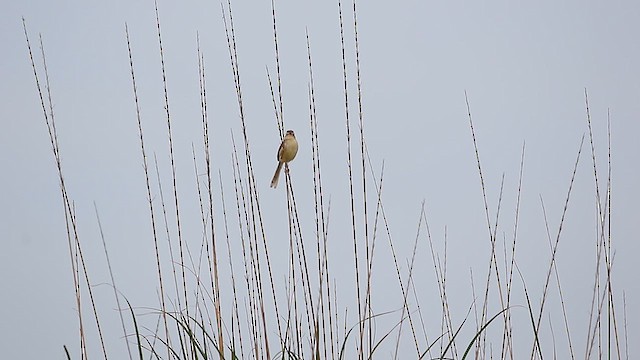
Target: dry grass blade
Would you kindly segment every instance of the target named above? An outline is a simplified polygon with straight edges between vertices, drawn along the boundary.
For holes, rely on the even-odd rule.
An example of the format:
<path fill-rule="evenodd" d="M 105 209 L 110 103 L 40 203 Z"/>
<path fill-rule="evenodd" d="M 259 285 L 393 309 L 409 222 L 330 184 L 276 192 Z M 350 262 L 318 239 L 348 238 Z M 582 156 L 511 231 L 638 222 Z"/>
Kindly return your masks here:
<path fill-rule="evenodd" d="M 525 151 L 525 143 L 523 143 L 521 155 L 517 195 L 514 224 L 513 237 L 511 252 L 511 259 L 509 267 L 507 271 L 506 298 L 506 303 L 507 307 L 511 306 L 511 292 L 513 280 L 513 272 L 515 263 L 515 259 L 517 239 L 520 210 L 522 188 L 522 184 L 524 167 Z M 503 333 L 502 358 L 505 358 L 508 353 L 509 358 L 513 360 L 513 354 L 511 313 L 512 312 L 508 311 L 505 318 Z"/>
<path fill-rule="evenodd" d="M 122 314 L 124 310 L 121 305 L 114 276 L 110 258 L 109 257 L 106 243 L 102 225 L 98 211 L 97 205 L 94 200 L 94 208 L 99 231 L 102 242 L 106 262 L 111 282 L 111 286 L 113 290 L 116 303 L 117 307 L 117 311 L 124 336 L 126 337 L 127 333 L 124 318 Z M 130 345 L 128 341 L 126 341 L 127 352 L 129 356 L 129 359 L 132 359 L 132 355 Z"/>
<path fill-rule="evenodd" d="M 82 268 L 82 276 L 84 279 L 97 329 L 103 356 L 107 359 L 107 353 L 100 321 L 99 319 L 89 275 L 79 239 L 75 210 L 73 202 L 68 195 L 64 179 L 56 129 L 48 70 L 42 37 L 39 35 L 40 47 L 46 84 L 47 98 L 49 113 L 47 113 L 47 107 L 41 87 L 28 35 L 25 19 L 22 17 L 23 29 L 38 93 L 48 131 L 57 169 L 60 189 L 65 210 L 65 221 L 69 251 L 72 264 L 72 269 L 76 299 L 76 303 L 78 307 L 78 311 L 81 348 L 83 358 L 88 357 L 87 353 L 84 323 L 82 319 L 81 300 L 80 267 Z"/>
<path fill-rule="evenodd" d="M 584 134 L 581 139 L 572 174 L 564 204 L 561 217 L 552 251 L 550 263 L 547 271 L 545 283 L 543 289 L 542 297 L 537 321 L 534 323 L 536 333 L 539 332 L 542 318 L 544 311 L 544 307 L 547 297 L 548 288 L 552 272 L 555 267 L 556 257 L 558 246 L 560 239 L 565 218 L 568 208 L 580 158 L 584 140 Z M 535 341 L 532 346 L 531 357 L 533 358 L 537 347 L 539 346 L 539 342 Z"/>
<path fill-rule="evenodd" d="M 281 77 L 280 60 L 278 43 L 277 28 L 276 14 L 275 5 L 275 1 L 271 0 L 272 19 L 273 27 L 273 31 L 274 45 L 276 65 L 277 83 L 278 95 L 279 113 L 276 108 L 276 114 L 279 114 L 278 121 L 278 125 L 280 132 L 281 137 L 283 137 L 285 129 L 284 124 L 284 113 L 282 92 Z"/>
<path fill-rule="evenodd" d="M 369 341 L 368 346 L 371 355 L 373 352 L 373 325 L 371 319 L 373 319 L 373 313 L 371 297 L 372 295 L 371 283 L 373 256 L 371 241 L 369 234 L 369 224 L 367 200 L 367 178 L 366 173 L 365 150 L 364 125 L 362 99 L 361 77 L 360 56 L 358 28 L 356 0 L 352 0 L 353 10 L 354 41 L 355 49 L 355 63 L 359 127 L 361 164 L 362 190 L 362 201 L 364 233 L 366 267 L 367 275 L 365 300 L 368 322 L 367 336 Z"/>
<path fill-rule="evenodd" d="M 233 299 L 233 309 L 231 323 L 232 328 L 231 331 L 231 347 L 232 353 L 235 353 L 236 348 L 240 348 L 240 354 L 241 358 L 245 358 L 244 353 L 244 343 L 241 330 L 239 310 L 238 307 L 238 293 L 236 284 L 235 273 L 233 265 L 231 247 L 229 239 L 229 232 L 224 194 L 224 190 L 221 173 L 219 171 L 220 187 L 221 194 L 220 196 L 222 204 L 224 228 L 225 230 L 225 236 L 228 252 L 228 258 L 230 270 Z M 237 340 L 238 345 L 235 344 Z"/>
<path fill-rule="evenodd" d="M 179 202 L 175 161 L 171 117 L 169 105 L 169 100 L 164 55 L 164 51 L 162 41 L 161 30 L 157 0 L 154 0 L 156 24 L 157 26 L 157 34 L 159 49 L 164 99 L 164 107 L 166 115 L 168 140 L 172 179 L 176 226 L 178 239 L 178 243 L 180 264 L 185 264 L 184 249 L 185 246 L 183 242 Z M 187 292 L 186 276 L 184 266 L 180 266 L 181 273 L 184 307 L 188 317 L 190 311 Z M 214 248 L 214 260 L 215 258 L 215 246 Z M 215 268 L 216 263 L 213 264 Z"/>
<path fill-rule="evenodd" d="M 565 330 L 567 337 L 570 355 L 572 359 L 575 359 L 571 336 L 571 332 L 569 328 L 568 318 L 560 279 L 558 271 L 555 265 L 553 269 L 554 272 L 562 309 Z M 541 204 L 548 242 L 551 251 L 553 251 L 553 244 L 549 227 L 547 213 L 546 215 L 546 210 L 542 196 L 540 196 Z"/>
<path fill-rule="evenodd" d="M 173 251 L 171 245 L 171 238 L 169 226 L 169 222 L 166 209 L 166 205 L 164 195 L 156 153 L 154 152 L 153 156 L 156 175 L 156 179 L 158 188 L 158 192 L 160 199 L 160 205 L 162 212 L 162 218 L 169 251 L 169 257 L 171 264 L 174 286 L 177 293 L 176 301 L 178 308 L 182 308 L 181 303 L 179 291 L 178 278 L 176 268 L 176 264 L 180 264 L 174 259 Z"/>
<path fill-rule="evenodd" d="M 141 119 L 141 115 L 136 83 L 132 52 L 128 28 L 125 23 L 125 29 L 129 61 L 133 92 L 136 109 L 136 116 L 141 149 L 147 194 L 147 201 L 148 201 L 154 247 L 160 294 L 161 313 L 165 331 L 168 357 L 171 358 L 171 349 L 168 324 L 166 316 L 166 311 L 164 287 L 164 283 L 162 275 L 160 256 L 159 250 L 154 207 L 147 161 L 147 156 L 145 146 Z"/>
<path fill-rule="evenodd" d="M 318 269 L 318 314 L 316 318 L 321 320 L 316 325 L 317 332 L 322 334 L 323 352 L 324 358 L 329 358 L 328 349 L 331 348 L 331 358 L 335 358 L 334 334 L 332 316 L 332 302 L 330 288 L 330 277 L 328 265 L 327 237 L 324 206 L 324 202 L 318 134 L 316 106 L 315 99 L 315 87 L 313 73 L 313 67 L 309 34 L 307 29 L 306 34 L 309 72 L 309 109 L 311 140 L 311 148 L 313 175 L 314 203 L 315 230 L 316 234 Z M 327 339 L 327 331 L 329 334 L 329 339 Z"/>
<path fill-rule="evenodd" d="M 481 184 L 486 221 L 490 239 L 491 249 L 490 263 L 485 286 L 485 293 L 482 311 L 481 324 L 486 319 L 492 270 L 495 270 L 496 280 L 498 287 L 498 294 L 500 298 L 500 303 L 502 308 L 506 308 L 505 305 L 496 255 L 496 242 L 498 222 L 502 197 L 504 180 L 504 173 L 502 177 L 499 199 L 497 207 L 495 224 L 493 227 L 491 222 L 485 184 L 475 132 L 466 89 L 464 93 L 467 112 L 473 143 L 477 166 Z M 484 354 L 486 342 L 486 333 L 482 333 L 482 336 L 478 339 L 483 343 L 482 347 L 477 348 L 476 356 L 480 356 L 479 350 Z"/>
<path fill-rule="evenodd" d="M 427 222 L 425 211 L 425 201 L 423 200 L 421 207 L 421 211 L 419 217 L 415 238 L 411 255 L 411 259 L 409 264 L 407 278 L 407 291 L 404 291 L 403 296 L 403 305 L 402 310 L 404 314 L 404 311 L 409 309 L 408 302 L 408 286 L 413 283 L 414 269 L 417 252 L 418 241 L 420 237 L 420 233 L 421 225 L 424 219 L 425 225 Z M 412 317 L 408 316 L 411 312 L 407 310 L 407 315 L 415 348 L 417 354 L 419 357 L 420 351 L 415 328 Z M 402 320 L 399 325 L 402 326 Z"/>
<path fill-rule="evenodd" d="M 348 84 L 346 55 L 342 1 L 340 0 L 338 2 L 340 30 L 341 50 L 342 59 L 344 99 L 346 127 L 347 153 L 347 163 L 349 182 L 349 188 L 351 212 L 351 228 L 354 253 L 354 261 L 356 285 L 356 301 L 357 301 L 359 334 L 358 353 L 358 359 L 363 359 L 364 353 L 364 323 L 360 321 L 364 318 L 362 306 L 359 261 L 359 256 L 356 226 L 356 219 L 355 200 L 351 146 L 351 135 L 349 109 Z"/>

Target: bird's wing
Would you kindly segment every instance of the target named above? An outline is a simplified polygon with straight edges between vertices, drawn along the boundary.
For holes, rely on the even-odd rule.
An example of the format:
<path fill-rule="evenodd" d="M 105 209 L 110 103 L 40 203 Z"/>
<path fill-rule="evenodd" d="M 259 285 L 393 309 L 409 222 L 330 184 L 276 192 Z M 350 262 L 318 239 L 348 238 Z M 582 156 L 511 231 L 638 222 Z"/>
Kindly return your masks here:
<path fill-rule="evenodd" d="M 285 141 L 283 140 L 280 145 L 277 154 L 277 160 L 280 161 L 281 161 L 282 157 L 282 154 L 284 150 L 284 145 Z"/>

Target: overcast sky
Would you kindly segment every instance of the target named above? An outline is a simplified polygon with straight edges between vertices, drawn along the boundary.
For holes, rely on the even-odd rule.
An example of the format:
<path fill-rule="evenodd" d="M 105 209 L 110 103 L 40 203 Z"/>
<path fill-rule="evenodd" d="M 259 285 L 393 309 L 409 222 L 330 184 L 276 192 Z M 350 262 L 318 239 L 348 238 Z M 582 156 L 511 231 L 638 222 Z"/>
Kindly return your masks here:
<path fill-rule="evenodd" d="M 473 270 L 477 296 L 486 277 L 490 251 L 485 212 L 465 100 L 467 92 L 483 168 L 491 220 L 495 220 L 502 175 L 505 179 L 497 241 L 512 242 L 522 146 L 526 145 L 516 257 L 534 304 L 539 304 L 550 256 L 541 202 L 543 198 L 552 237 L 556 235 L 582 135 L 586 136 L 559 245 L 557 261 L 578 359 L 584 357 L 596 260 L 596 195 L 585 105 L 585 88 L 588 92 L 601 194 L 605 192 L 607 165 L 607 117 L 611 119 L 612 181 L 611 233 L 614 253 L 613 280 L 616 308 L 621 321 L 625 291 L 629 340 L 640 337 L 640 290 L 637 279 L 640 162 L 640 41 L 640 6 L 634 1 L 489 1 L 485 2 L 400 0 L 393 2 L 360 1 L 358 8 L 363 111 L 365 135 L 376 177 L 385 161 L 383 204 L 404 271 L 416 236 L 422 200 L 436 248 L 442 255 L 446 228 L 449 295 L 455 322 L 460 323 L 473 300 L 470 275 Z M 2 1 L 0 9 L 0 336 L 2 355 L 12 359 L 63 358 L 63 343 L 79 358 L 77 320 L 64 217 L 56 169 L 27 51 L 21 19 L 25 17 L 34 51 L 39 32 L 44 39 L 65 179 L 78 216 L 79 228 L 105 327 L 110 357 L 123 358 L 125 349 L 110 288 L 106 267 L 93 204 L 97 205 L 120 291 L 137 307 L 157 308 L 157 280 L 124 27 L 129 26 L 144 128 L 150 154 L 157 153 L 165 192 L 170 186 L 170 169 L 154 8 L 153 1 Z M 353 317 L 353 261 L 349 211 L 344 99 L 337 2 L 278 0 L 277 8 L 285 124 L 296 131 L 301 150 L 291 166 L 303 231 L 311 245 L 315 239 L 305 28 L 311 39 L 325 194 L 331 198 L 330 243 L 344 306 Z M 221 171 L 227 201 L 232 204 L 231 130 L 240 142 L 240 122 L 219 2 L 159 2 L 185 239 L 199 245 L 201 232 L 191 145 L 195 145 L 202 166 L 202 140 L 196 48 L 196 33 L 206 60 L 209 111 L 215 172 Z M 270 1 L 233 1 L 246 119 L 260 195 L 273 253 L 287 253 L 288 245 L 284 181 L 277 190 L 269 189 L 279 139 L 265 67 L 275 71 Z M 415 281 L 432 340 L 438 335 L 440 321 L 439 299 L 428 244 L 421 232 Z M 380 229 L 373 295 L 377 312 L 399 309 L 401 304 L 386 238 Z M 555 286 L 553 281 L 545 327 L 545 355 L 552 355 L 549 322 L 553 326 L 561 359 L 568 353 Z M 357 119 L 352 15 L 350 3 L 345 11 L 351 118 Z M 516 309 L 516 352 L 528 357 L 532 340 L 525 307 Z M 518 279 L 515 304 L 526 305 Z M 629 342 L 630 359 L 640 354 L 640 345 Z M 284 292 L 285 265 L 275 277 Z M 100 356 L 99 344 L 91 339 L 93 357 Z M 391 287 L 395 300 L 380 295 Z M 376 200 L 370 187 L 370 205 Z M 379 335 L 388 323 L 380 322 Z"/>

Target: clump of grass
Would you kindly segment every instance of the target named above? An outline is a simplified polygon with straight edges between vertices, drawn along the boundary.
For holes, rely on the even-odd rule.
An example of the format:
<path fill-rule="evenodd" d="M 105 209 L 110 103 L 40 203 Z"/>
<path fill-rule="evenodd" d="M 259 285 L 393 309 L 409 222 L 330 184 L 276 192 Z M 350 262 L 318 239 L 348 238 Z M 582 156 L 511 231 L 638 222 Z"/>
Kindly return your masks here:
<path fill-rule="evenodd" d="M 150 167 L 136 78 L 135 57 L 127 24 L 125 31 L 140 147 L 156 265 L 159 303 L 149 315 L 119 294 L 101 226 L 100 231 L 129 358 L 206 359 L 286 358 L 293 359 L 368 359 L 393 354 L 393 358 L 444 359 L 488 358 L 513 359 L 523 355 L 542 359 L 547 351 L 557 352 L 554 333 L 551 344 L 541 342 L 542 325 L 553 276 L 559 296 L 570 358 L 576 358 L 556 257 L 583 147 L 583 135 L 571 175 L 557 232 L 552 235 L 542 197 L 541 202 L 551 254 L 539 303 L 535 304 L 516 259 L 520 205 L 526 150 L 522 146 L 512 240 L 501 247 L 498 233 L 504 183 L 503 175 L 494 215 L 490 207 L 469 98 L 464 94 L 486 219 L 489 256 L 487 274 L 477 295 L 472 272 L 471 284 L 474 295 L 468 312 L 460 322 L 451 308 L 447 274 L 447 239 L 445 234 L 443 254 L 438 253 L 432 237 L 424 201 L 418 219 L 415 241 L 404 272 L 403 254 L 398 254 L 384 207 L 384 166 L 376 173 L 367 148 L 363 108 L 356 1 L 352 3 L 355 64 L 347 62 L 345 6 L 338 1 L 338 17 L 340 32 L 349 208 L 334 216 L 348 216 L 353 257 L 354 299 L 337 292 L 337 276 L 331 265 L 328 247 L 331 207 L 323 184 L 321 135 L 317 116 L 311 39 L 307 31 L 309 126 L 311 140 L 314 224 L 313 248 L 309 249 L 296 197 L 295 179 L 286 167 L 285 176 L 288 234 L 288 254 L 276 253 L 269 244 L 270 226 L 265 220 L 260 181 L 255 173 L 249 131 L 252 125 L 247 121 L 231 1 L 221 4 L 224 27 L 239 116 L 240 142 L 231 132 L 232 206 L 227 203 L 222 173 L 218 168 L 219 194 L 214 191 L 215 168 L 213 164 L 204 55 L 197 38 L 198 77 L 202 123 L 202 150 L 192 147 L 202 237 L 199 244 L 183 236 L 180 208 L 183 200 L 178 190 L 169 96 L 158 5 L 155 10 L 171 172 L 169 200 L 174 209 L 175 229 L 170 223 L 157 160 L 154 153 L 154 171 Z M 595 274 L 585 358 L 614 354 L 622 358 L 620 328 L 612 282 L 611 199 L 611 135 L 609 131 L 606 195 L 602 197 L 588 102 L 586 108 L 598 217 Z M 64 179 L 44 50 L 40 40 L 45 89 L 41 85 L 25 23 L 25 37 L 56 165 L 65 212 L 68 245 L 78 311 L 79 358 L 87 358 L 95 349 L 88 349 L 86 309 L 89 305 L 105 359 L 109 357 L 87 267 L 77 229 L 77 216 Z M 419 258 L 420 239 L 428 242 L 441 307 L 439 320 L 425 315 L 416 286 L 414 267 Z M 276 83 L 268 67 L 267 74 L 276 125 L 281 136 L 286 130 L 275 1 L 271 2 Z M 385 296 L 386 289 L 374 289 L 374 263 L 389 261 L 395 273 L 401 303 L 397 309 L 375 309 L 374 296 Z M 521 306 L 529 315 L 531 350 L 514 349 L 514 335 L 526 332 L 514 325 L 512 315 Z M 387 259 L 375 251 L 382 231 L 391 250 Z M 526 304 L 513 303 L 514 279 L 520 280 Z M 476 322 L 466 339 L 461 335 L 472 312 Z M 352 80 L 348 65 L 355 65 L 356 92 L 348 92 Z M 274 262 L 287 262 L 286 274 L 275 273 Z M 230 219 L 235 215 L 238 237 L 231 236 Z M 168 255 L 161 251 L 162 230 L 168 241 Z M 439 324 L 439 332 L 435 337 L 427 335 L 427 328 Z M 351 117 L 354 95 L 357 102 L 357 125 Z M 228 266 L 229 281 L 221 279 L 222 266 Z M 233 253 L 232 240 L 240 243 L 241 254 Z M 71 359 L 74 352 L 64 345 L 66 357 Z M 626 299 L 623 314 L 626 345 Z M 490 310 L 491 302 L 497 302 L 499 310 Z M 214 225 L 222 220 L 224 232 Z M 89 294 L 88 305 L 82 294 Z M 128 307 L 120 306 L 123 297 Z M 214 213 L 219 206 L 223 214 Z"/>

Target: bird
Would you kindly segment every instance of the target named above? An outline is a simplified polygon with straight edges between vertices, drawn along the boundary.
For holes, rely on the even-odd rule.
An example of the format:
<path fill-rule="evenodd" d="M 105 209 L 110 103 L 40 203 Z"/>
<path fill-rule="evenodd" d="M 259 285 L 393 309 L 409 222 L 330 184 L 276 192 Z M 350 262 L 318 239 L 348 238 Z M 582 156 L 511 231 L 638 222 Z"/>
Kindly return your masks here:
<path fill-rule="evenodd" d="M 283 165 L 288 163 L 294 159 L 297 153 L 298 149 L 298 144 L 293 130 L 287 130 L 286 134 L 281 143 L 278 150 L 277 155 L 278 164 L 275 172 L 271 182 L 271 188 L 276 188 L 278 183 L 280 173 Z"/>

